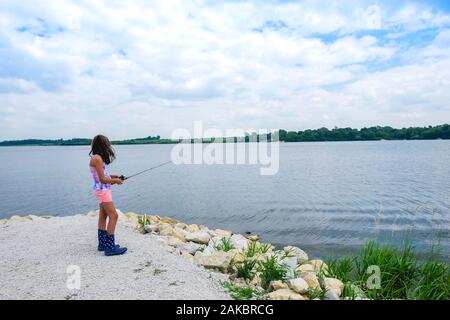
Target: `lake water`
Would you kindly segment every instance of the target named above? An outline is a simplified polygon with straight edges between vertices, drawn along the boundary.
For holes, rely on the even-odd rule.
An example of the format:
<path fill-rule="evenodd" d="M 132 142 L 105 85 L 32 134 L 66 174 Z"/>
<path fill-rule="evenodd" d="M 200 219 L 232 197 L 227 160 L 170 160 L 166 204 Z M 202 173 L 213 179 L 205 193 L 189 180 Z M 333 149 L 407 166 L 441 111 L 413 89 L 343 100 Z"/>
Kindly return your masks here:
<path fill-rule="evenodd" d="M 357 250 L 367 239 L 376 239 L 400 245 L 405 236 L 420 250 L 427 250 L 432 243 L 439 242 L 444 255 L 450 256 L 450 141 L 425 141 L 332 142 L 328 143 L 281 143 L 279 173 L 274 176 L 261 176 L 258 165 L 168 165 L 128 181 L 122 186 L 113 188 L 113 196 L 117 207 L 122 210 L 170 216 L 188 223 L 200 223 L 212 228 L 219 228 L 242 232 L 250 231 L 261 235 L 263 240 L 279 245 L 297 245 L 314 256 L 322 257 Z M 96 209 L 97 204 L 91 193 L 91 179 L 88 167 L 88 147 L 16 147 L 0 148 L 0 204 L 0 217 L 5 218 L 14 215 L 70 215 Z M 172 145 L 141 145 L 137 146 L 115 146 L 118 158 L 111 166 L 111 172 L 128 175 L 169 160 Z"/>

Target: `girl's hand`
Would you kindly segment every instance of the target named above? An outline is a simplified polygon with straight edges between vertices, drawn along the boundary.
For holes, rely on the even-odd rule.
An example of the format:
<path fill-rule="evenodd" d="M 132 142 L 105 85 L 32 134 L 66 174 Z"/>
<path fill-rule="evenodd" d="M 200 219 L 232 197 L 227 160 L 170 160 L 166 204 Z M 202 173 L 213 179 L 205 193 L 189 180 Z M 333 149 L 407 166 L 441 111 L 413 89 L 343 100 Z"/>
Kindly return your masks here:
<path fill-rule="evenodd" d="M 115 178 L 117 179 L 112 179 L 114 180 L 114 184 L 121 185 L 123 184 L 123 180 L 119 178 Z"/>

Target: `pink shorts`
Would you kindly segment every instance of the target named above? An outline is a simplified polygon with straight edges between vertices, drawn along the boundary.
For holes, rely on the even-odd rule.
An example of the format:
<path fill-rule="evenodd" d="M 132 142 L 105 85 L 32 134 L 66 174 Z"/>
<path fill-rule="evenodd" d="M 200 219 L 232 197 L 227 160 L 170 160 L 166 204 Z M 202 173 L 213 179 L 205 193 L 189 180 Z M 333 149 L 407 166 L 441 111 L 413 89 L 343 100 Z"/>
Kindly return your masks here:
<path fill-rule="evenodd" d="M 99 204 L 104 203 L 112 202 L 112 196 L 111 189 L 107 189 L 99 191 L 94 191 L 94 195 L 96 198 Z"/>

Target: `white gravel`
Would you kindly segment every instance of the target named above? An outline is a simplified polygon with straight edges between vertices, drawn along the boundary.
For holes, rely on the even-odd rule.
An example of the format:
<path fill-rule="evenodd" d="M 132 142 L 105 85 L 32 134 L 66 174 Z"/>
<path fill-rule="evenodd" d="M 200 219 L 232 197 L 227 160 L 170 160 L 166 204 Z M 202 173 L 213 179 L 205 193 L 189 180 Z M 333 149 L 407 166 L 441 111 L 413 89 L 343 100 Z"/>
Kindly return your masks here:
<path fill-rule="evenodd" d="M 225 293 L 216 276 L 183 257 L 168 251 L 169 247 L 157 240 L 156 236 L 140 234 L 130 227 L 119 224 L 116 233 L 117 243 L 128 247 L 128 251 L 124 256 L 108 257 L 97 251 L 97 217 L 82 215 L 67 217 L 56 217 L 49 219 L 37 219 L 28 222 L 0 225 L 0 299 L 175 299 L 179 300 L 192 299 L 229 299 L 229 295 Z M 81 288 L 77 290 L 68 290 L 66 282 L 69 276 L 67 269 L 71 264 L 81 267 Z"/>

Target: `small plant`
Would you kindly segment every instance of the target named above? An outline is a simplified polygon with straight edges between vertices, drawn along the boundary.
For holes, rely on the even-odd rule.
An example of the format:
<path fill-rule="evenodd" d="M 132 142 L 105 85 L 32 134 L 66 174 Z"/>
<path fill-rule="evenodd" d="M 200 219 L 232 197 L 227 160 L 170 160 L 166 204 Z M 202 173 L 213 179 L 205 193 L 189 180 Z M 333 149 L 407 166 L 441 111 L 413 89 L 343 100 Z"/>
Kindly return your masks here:
<path fill-rule="evenodd" d="M 230 282 L 224 282 L 223 285 L 229 292 L 231 296 L 234 300 L 248 300 L 252 299 L 254 295 L 254 291 L 252 288 L 248 287 L 241 287 L 237 286 Z"/>
<path fill-rule="evenodd" d="M 259 248 L 259 252 L 262 254 L 264 254 L 268 252 L 269 252 L 269 251 L 271 247 L 271 245 L 269 244 L 261 244 Z"/>
<path fill-rule="evenodd" d="M 256 241 L 251 241 L 249 246 L 247 250 L 244 254 L 245 256 L 251 258 L 255 256 L 258 252 L 257 243 Z"/>
<path fill-rule="evenodd" d="M 313 300 L 318 298 L 321 299 L 323 298 L 324 292 L 322 289 L 318 288 L 314 288 L 310 287 L 306 293 L 305 295 L 307 296 L 309 300 Z"/>
<path fill-rule="evenodd" d="M 138 219 L 138 228 L 141 233 L 144 233 L 145 231 L 145 226 L 149 224 L 150 224 L 150 219 L 145 213 L 143 216 L 139 216 Z"/>
<path fill-rule="evenodd" d="M 245 259 L 244 261 L 235 265 L 237 272 L 237 276 L 246 280 L 251 280 L 253 279 L 255 275 L 255 271 L 254 270 L 257 263 L 257 261 L 252 259 Z"/>
<path fill-rule="evenodd" d="M 231 241 L 231 239 L 223 237 L 220 243 L 214 246 L 215 249 L 219 251 L 229 252 L 231 250 L 235 248 Z"/>
<path fill-rule="evenodd" d="M 271 281 L 282 280 L 286 280 L 287 271 L 287 267 L 284 265 L 278 263 L 276 254 L 270 257 L 265 259 L 267 260 L 259 261 L 258 271 L 261 273 L 260 278 L 261 276 L 262 284 L 263 288 L 267 289 L 269 286 Z"/>

